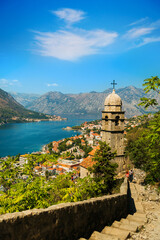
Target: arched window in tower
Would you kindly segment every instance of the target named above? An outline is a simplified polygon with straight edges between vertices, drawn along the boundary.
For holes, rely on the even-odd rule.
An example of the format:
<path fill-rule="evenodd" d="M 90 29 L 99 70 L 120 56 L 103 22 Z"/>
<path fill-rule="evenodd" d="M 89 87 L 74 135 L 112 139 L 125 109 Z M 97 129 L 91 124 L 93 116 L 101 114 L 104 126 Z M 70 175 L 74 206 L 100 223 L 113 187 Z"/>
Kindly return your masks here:
<path fill-rule="evenodd" d="M 108 125 L 108 116 L 105 116 L 105 124 Z"/>
<path fill-rule="evenodd" d="M 118 116 L 116 116 L 115 121 L 115 126 L 118 126 L 119 125 L 119 121 L 120 117 Z"/>
<path fill-rule="evenodd" d="M 108 116 L 106 114 L 105 118 L 105 122 L 108 122 Z"/>

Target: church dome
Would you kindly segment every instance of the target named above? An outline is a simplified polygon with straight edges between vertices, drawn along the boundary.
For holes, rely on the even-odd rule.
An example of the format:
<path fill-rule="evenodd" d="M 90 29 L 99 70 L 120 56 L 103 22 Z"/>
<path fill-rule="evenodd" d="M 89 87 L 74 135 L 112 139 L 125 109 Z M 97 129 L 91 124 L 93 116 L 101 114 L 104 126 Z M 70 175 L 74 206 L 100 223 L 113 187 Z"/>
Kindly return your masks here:
<path fill-rule="evenodd" d="M 113 92 L 106 97 L 104 105 L 107 106 L 121 106 L 122 105 L 122 101 L 120 97 L 115 93 L 115 90 L 113 90 Z"/>

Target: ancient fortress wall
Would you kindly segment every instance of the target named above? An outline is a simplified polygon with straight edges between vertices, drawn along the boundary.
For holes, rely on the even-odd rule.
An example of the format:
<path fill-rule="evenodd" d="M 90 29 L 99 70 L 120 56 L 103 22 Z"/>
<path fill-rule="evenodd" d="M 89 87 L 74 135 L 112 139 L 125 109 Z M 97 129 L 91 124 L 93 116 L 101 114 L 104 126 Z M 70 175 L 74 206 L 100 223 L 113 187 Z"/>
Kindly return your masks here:
<path fill-rule="evenodd" d="M 105 196 L 91 199 L 80 202 L 72 203 L 67 203 L 55 205 L 50 207 L 46 209 L 37 209 L 29 210 L 21 212 L 6 214 L 0 216 L 0 240 L 77 240 L 81 237 L 85 237 L 88 238 L 93 231 L 96 230 L 100 231 L 105 225 L 111 224 L 114 220 L 118 220 L 122 217 L 126 217 L 127 213 L 127 194 L 114 194 L 116 195 Z"/>

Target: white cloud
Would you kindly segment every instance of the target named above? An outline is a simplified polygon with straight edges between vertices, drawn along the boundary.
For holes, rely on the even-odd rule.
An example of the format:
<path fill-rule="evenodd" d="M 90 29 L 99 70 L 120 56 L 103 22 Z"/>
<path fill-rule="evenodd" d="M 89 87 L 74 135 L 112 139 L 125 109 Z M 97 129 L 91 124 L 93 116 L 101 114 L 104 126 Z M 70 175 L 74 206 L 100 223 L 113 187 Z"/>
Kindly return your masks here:
<path fill-rule="evenodd" d="M 0 80 L 0 85 L 1 87 L 5 87 L 19 85 L 20 84 L 18 80 L 8 80 L 3 78 L 1 79 Z"/>
<path fill-rule="evenodd" d="M 35 41 L 34 40 L 35 45 L 34 52 L 35 52 L 42 56 L 57 58 L 57 59 L 69 61 L 74 61 L 85 56 L 93 55 L 98 54 L 109 52 L 114 53 L 125 51 L 134 48 L 142 46 L 149 43 L 158 42 L 159 36 L 153 36 L 153 32 L 157 34 L 160 27 L 160 19 L 147 25 L 146 21 L 148 17 L 140 19 L 128 25 L 130 29 L 125 33 L 121 35 L 114 31 L 112 32 L 107 32 L 106 30 L 98 29 L 88 30 L 72 27 L 71 28 L 71 24 L 78 22 L 85 18 L 85 12 L 68 8 L 64 8 L 56 11 L 52 11 L 53 14 L 62 19 L 67 23 L 66 27 L 60 29 L 54 32 L 49 32 L 33 31 L 35 35 L 34 37 Z M 115 44 L 111 46 L 114 42 Z"/>
<path fill-rule="evenodd" d="M 156 35 L 160 34 L 159 33 L 158 31 L 160 27 L 160 20 L 158 20 L 156 21 L 151 23 L 146 25 L 146 24 L 142 26 L 138 26 L 131 29 L 126 33 L 122 36 L 122 40 L 123 39 L 125 43 L 129 50 L 130 49 L 140 47 L 150 43 L 158 42 L 160 41 L 160 37 Z M 140 20 L 134 23 L 130 24 L 131 25 L 139 24 L 146 20 L 146 18 L 142 19 L 140 19 Z"/>
<path fill-rule="evenodd" d="M 148 17 L 144 17 L 146 18 L 142 18 L 134 22 L 133 22 L 127 26 L 131 26 L 141 24 L 145 22 L 147 19 L 148 21 Z"/>
<path fill-rule="evenodd" d="M 6 79 L 0 79 L 0 85 L 5 86 L 3 85 L 8 85 L 8 80 Z"/>
<path fill-rule="evenodd" d="M 80 10 L 76 10 L 68 8 L 64 8 L 56 11 L 52 11 L 53 15 L 54 14 L 61 19 L 65 20 L 67 24 L 74 24 L 72 23 L 78 22 L 83 19 L 85 18 L 85 12 L 84 12 Z"/>
<path fill-rule="evenodd" d="M 144 38 L 142 42 L 141 43 L 136 46 L 139 47 L 140 47 L 150 43 L 156 42 L 160 42 L 160 37 L 147 37 L 149 38 Z"/>
<path fill-rule="evenodd" d="M 43 33 L 41 32 L 34 32 L 36 33 L 35 38 L 35 42 L 38 49 L 36 50 L 43 56 L 48 56 L 53 57 L 64 60 L 68 60 L 73 61 L 81 57 L 89 55 L 96 54 L 100 53 L 101 48 L 103 48 L 113 43 L 116 38 L 117 38 L 118 34 L 115 32 L 110 33 L 103 30 L 98 30 L 88 31 L 79 29 L 71 30 L 73 31 L 61 30 L 54 32 Z"/>
<path fill-rule="evenodd" d="M 129 30 L 124 36 L 125 38 L 132 39 L 138 38 L 142 36 L 146 35 L 152 32 L 155 28 L 151 27 L 143 27 L 139 28 L 134 28 Z"/>
<path fill-rule="evenodd" d="M 50 87 L 54 87 L 52 86 L 56 87 L 59 85 L 56 83 L 48 83 L 47 86 Z"/>
<path fill-rule="evenodd" d="M 156 21 L 151 23 L 150 26 L 150 27 L 154 27 L 156 29 L 160 28 L 160 20 L 158 20 Z"/>

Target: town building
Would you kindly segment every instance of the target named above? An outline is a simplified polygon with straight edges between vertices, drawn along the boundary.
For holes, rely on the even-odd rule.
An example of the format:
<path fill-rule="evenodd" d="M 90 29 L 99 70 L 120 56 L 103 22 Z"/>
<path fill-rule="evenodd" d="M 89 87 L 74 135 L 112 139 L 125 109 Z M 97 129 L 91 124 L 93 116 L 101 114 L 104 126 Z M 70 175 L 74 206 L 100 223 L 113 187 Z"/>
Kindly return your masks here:
<path fill-rule="evenodd" d="M 88 157 L 84 158 L 82 162 L 80 164 L 80 177 L 83 178 L 89 175 L 92 177 L 93 177 L 93 174 L 90 174 L 90 172 L 88 170 L 89 167 L 91 167 L 96 163 L 93 158 L 96 151 L 99 150 L 99 145 L 95 147 L 94 147 L 92 151 L 88 153 Z"/>

